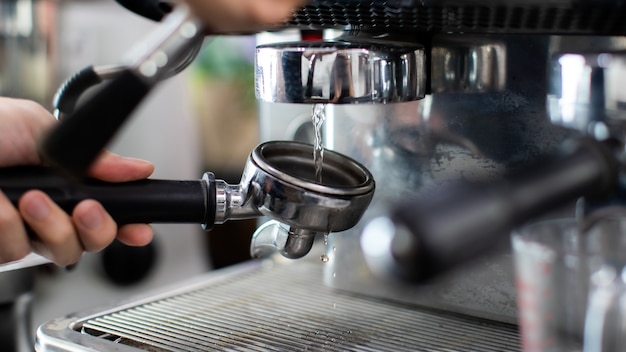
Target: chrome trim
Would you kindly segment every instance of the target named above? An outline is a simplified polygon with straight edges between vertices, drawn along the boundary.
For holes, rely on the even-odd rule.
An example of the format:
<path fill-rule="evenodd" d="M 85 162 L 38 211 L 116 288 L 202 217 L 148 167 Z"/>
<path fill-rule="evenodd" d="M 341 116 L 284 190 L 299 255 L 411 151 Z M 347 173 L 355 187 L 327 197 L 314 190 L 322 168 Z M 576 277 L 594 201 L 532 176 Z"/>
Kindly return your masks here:
<path fill-rule="evenodd" d="M 257 47 L 255 66 L 256 81 L 255 85 L 257 99 L 269 102 L 292 103 L 333 103 L 337 104 L 354 103 L 394 102 L 418 100 L 424 98 L 426 77 L 425 68 L 425 56 L 423 47 L 413 44 L 396 45 L 334 41 L 330 42 L 300 42 L 263 45 Z"/>

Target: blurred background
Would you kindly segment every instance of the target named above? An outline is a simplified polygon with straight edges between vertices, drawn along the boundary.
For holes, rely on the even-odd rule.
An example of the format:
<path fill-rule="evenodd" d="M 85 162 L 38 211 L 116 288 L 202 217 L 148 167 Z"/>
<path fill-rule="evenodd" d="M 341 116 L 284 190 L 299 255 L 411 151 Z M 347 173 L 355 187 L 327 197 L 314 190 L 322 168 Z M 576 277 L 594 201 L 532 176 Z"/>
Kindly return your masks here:
<path fill-rule="evenodd" d="M 254 37 L 217 37 L 206 43 L 199 56 L 187 70 L 159 85 L 144 102 L 109 148 L 116 153 L 150 160 L 157 166 L 153 178 L 182 179 L 199 179 L 205 170 L 230 183 L 238 183 L 247 157 L 258 141 L 257 108 L 254 97 L 253 74 Z M 257 221 L 251 220 L 216 225 L 210 236 L 197 225 L 154 225 L 155 239 L 148 247 L 133 248 L 117 243 L 100 253 L 85 254 L 79 263 L 69 270 L 46 264 L 28 268 L 14 269 L 0 265 L 0 345 L 5 350 L 32 350 L 32 337 L 36 328 L 44 322 L 74 312 L 93 308 L 143 293 L 151 289 L 165 287 L 207 271 L 247 260 L 249 241 Z M 106 65 L 120 62 L 128 50 L 154 27 L 154 23 L 130 12 L 111 0 L 0 0 L 0 95 L 36 100 L 50 111 L 54 94 L 59 85 L 74 73 L 89 65 Z"/>

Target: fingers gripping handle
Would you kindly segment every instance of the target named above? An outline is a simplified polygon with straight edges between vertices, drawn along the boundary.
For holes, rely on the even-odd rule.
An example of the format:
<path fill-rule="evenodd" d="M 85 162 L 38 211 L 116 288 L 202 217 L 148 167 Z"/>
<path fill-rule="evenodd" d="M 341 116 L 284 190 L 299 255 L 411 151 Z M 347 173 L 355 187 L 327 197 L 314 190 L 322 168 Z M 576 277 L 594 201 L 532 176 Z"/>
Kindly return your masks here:
<path fill-rule="evenodd" d="M 29 190 L 36 189 L 43 191 L 69 214 L 80 201 L 87 199 L 94 199 L 100 202 L 118 224 L 139 223 L 196 223 L 207 224 L 210 229 L 215 221 L 215 183 L 212 177 L 196 180 L 183 181 L 151 179 L 120 183 L 111 183 L 89 179 L 80 184 L 74 183 L 45 167 L 16 167 L 0 169 L 0 190 L 16 205 L 23 194 Z"/>

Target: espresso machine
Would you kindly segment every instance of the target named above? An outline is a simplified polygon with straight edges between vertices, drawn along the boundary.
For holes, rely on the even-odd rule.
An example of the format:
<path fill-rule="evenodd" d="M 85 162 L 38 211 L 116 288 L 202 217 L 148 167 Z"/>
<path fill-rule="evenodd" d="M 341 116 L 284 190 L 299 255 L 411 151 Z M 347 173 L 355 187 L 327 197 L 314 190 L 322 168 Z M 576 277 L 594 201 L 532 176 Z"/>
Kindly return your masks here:
<path fill-rule="evenodd" d="M 511 229 L 529 220 L 563 214 L 570 216 L 620 200 L 624 97 L 618 87 L 623 75 L 626 7 L 619 1 L 404 1 L 316 0 L 296 12 L 284 27 L 262 36 L 256 52 L 256 92 L 260 108 L 261 140 L 266 141 L 290 140 L 280 151 L 278 179 L 298 172 L 286 165 L 305 165 L 307 182 L 315 185 L 310 161 L 305 163 L 298 142 L 314 143 L 320 136 L 334 173 L 358 174 L 357 181 L 342 181 L 336 188 L 361 188 L 372 177 L 377 186 L 365 214 L 352 214 L 348 226 L 316 228 L 317 215 L 307 216 L 292 207 L 281 208 L 279 218 L 265 202 L 258 203 L 253 215 L 267 215 L 283 223 L 262 225 L 253 239 L 252 254 L 262 258 L 117 305 L 72 314 L 41 326 L 37 338 L 37 350 L 105 350 L 114 346 L 125 352 L 148 348 L 158 350 L 433 350 L 518 351 L 516 295 L 508 240 Z M 342 199 L 317 196 L 315 205 L 330 212 Z M 222 193 L 239 207 L 242 193 L 227 186 Z M 326 116 L 318 132 L 313 126 L 312 115 L 321 111 Z M 303 234 L 293 229 L 302 224 L 315 229 Z M 194 221 L 207 223 L 203 212 Z M 69 170 L 77 171 L 82 165 L 70 165 Z M 271 160 L 262 166 L 278 166 Z"/>
<path fill-rule="evenodd" d="M 539 2 L 493 2 L 381 3 L 317 1 L 296 15 L 291 24 L 301 28 L 341 28 L 345 31 L 327 31 L 327 40 L 271 43 L 257 47 L 257 96 L 261 101 L 261 124 L 264 139 L 299 139 L 311 141 L 310 104 L 324 104 L 328 120 L 321 133 L 327 147 L 359 159 L 373 174 L 377 182 L 377 193 L 361 224 L 350 231 L 332 236 L 329 241 L 331 259 L 324 273 L 325 284 L 337 289 L 509 323 L 516 322 L 515 290 L 509 255 L 497 245 L 507 245 L 509 230 L 535 217 L 576 213 L 575 200 L 584 195 L 615 192 L 617 165 L 605 162 L 604 151 L 595 150 L 577 160 L 539 162 L 560 150 L 564 142 L 580 135 L 622 143 L 618 89 L 613 87 L 620 73 L 624 28 L 616 17 L 624 10 L 615 4 L 546 4 Z M 599 15 L 612 7 L 615 11 L 611 16 Z M 597 174 L 586 174 L 586 169 L 597 170 Z M 587 165 L 582 159 L 594 160 Z"/>

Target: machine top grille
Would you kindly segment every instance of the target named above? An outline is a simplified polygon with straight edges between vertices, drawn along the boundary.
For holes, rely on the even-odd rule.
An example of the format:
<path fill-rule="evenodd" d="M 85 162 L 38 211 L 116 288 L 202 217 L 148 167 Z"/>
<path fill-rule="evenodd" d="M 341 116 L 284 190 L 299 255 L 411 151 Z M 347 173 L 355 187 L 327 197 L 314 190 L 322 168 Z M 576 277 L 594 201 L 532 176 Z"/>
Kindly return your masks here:
<path fill-rule="evenodd" d="M 76 334 L 82 334 L 79 340 L 85 343 L 94 338 L 121 347 L 155 351 L 412 351 L 519 351 L 519 337 L 515 326 L 450 315 L 335 291 L 322 284 L 322 264 L 302 261 L 295 264 L 277 264 L 270 268 L 262 266 L 192 290 L 96 315 L 72 325 Z"/>
<path fill-rule="evenodd" d="M 330 28 L 377 33 L 421 33 L 425 32 L 440 33 L 531 33 L 554 34 L 626 34 L 626 5 L 621 1 L 581 1 L 510 0 L 473 1 L 469 0 L 448 1 L 424 0 L 369 1 L 363 0 L 316 0 L 295 14 L 289 24 L 296 27 L 314 29 Z"/>

